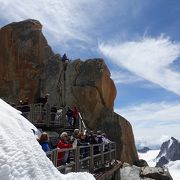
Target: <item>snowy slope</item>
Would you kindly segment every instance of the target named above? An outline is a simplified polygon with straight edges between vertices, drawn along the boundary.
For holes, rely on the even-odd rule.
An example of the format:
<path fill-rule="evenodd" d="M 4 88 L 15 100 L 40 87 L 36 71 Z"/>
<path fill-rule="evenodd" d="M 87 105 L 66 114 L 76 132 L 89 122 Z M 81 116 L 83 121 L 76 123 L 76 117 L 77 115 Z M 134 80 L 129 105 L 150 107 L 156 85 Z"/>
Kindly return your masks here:
<path fill-rule="evenodd" d="M 143 159 L 147 161 L 148 165 L 151 167 L 155 167 L 156 163 L 156 159 L 155 159 L 159 153 L 160 150 L 150 150 L 145 153 L 138 153 L 139 157 L 139 159 Z"/>
<path fill-rule="evenodd" d="M 154 167 L 155 166 L 157 161 L 156 158 L 159 153 L 160 150 L 150 150 L 146 153 L 138 153 L 140 159 L 142 159 L 146 160 L 148 164 L 150 167 Z M 168 167 L 170 173 L 174 180 L 180 180 L 180 160 L 176 160 L 178 161 L 170 161 L 166 167 Z"/>
<path fill-rule="evenodd" d="M 13 108 L 2 100 L 0 98 L 0 179 L 3 180 L 68 180 L 72 179 L 77 180 L 94 180 L 94 178 L 91 174 L 87 173 L 71 173 L 67 175 L 62 174 L 55 168 L 50 160 L 46 156 L 41 147 L 37 141 L 31 129 L 37 130 L 31 123 L 22 116 L 20 112 Z"/>
<path fill-rule="evenodd" d="M 167 166 L 171 175 L 172 176 L 174 180 L 180 180 L 180 160 L 176 160 L 178 161 L 173 161 L 169 162 Z"/>

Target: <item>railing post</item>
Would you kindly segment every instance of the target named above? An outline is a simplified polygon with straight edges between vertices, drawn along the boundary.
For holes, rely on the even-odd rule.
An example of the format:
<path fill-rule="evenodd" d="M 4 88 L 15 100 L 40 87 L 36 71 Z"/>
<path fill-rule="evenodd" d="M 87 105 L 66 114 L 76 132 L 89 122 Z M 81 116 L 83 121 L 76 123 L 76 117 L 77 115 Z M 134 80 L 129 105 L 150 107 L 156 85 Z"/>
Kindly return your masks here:
<path fill-rule="evenodd" d="M 101 144 L 100 148 L 101 154 L 101 164 L 103 168 L 105 166 L 104 161 L 104 150 L 103 146 L 105 145 Z"/>
<path fill-rule="evenodd" d="M 81 133 L 82 131 L 82 125 L 81 118 L 81 114 L 79 112 L 79 119 L 78 117 L 79 125 L 79 129 Z"/>
<path fill-rule="evenodd" d="M 89 168 L 90 172 L 93 172 L 94 168 L 94 156 L 93 158 L 94 152 L 93 153 L 94 149 L 94 146 L 92 145 L 90 145 L 90 170 Z"/>
<path fill-rule="evenodd" d="M 47 126 L 48 128 L 50 124 L 50 105 L 47 104 L 46 109 L 46 117 L 45 115 L 46 119 L 46 123 L 45 123 Z"/>
<path fill-rule="evenodd" d="M 58 149 L 55 149 L 53 152 L 52 150 L 51 159 L 55 167 L 57 167 L 57 163 L 58 153 Z"/>
<path fill-rule="evenodd" d="M 80 169 L 80 147 L 77 146 L 76 150 L 75 151 L 75 172 L 78 172 Z"/>
<path fill-rule="evenodd" d="M 34 124 L 33 113 L 33 104 L 30 104 L 29 107 L 30 107 L 29 116 L 29 121 L 33 124 Z"/>
<path fill-rule="evenodd" d="M 109 165 L 111 165 L 112 156 L 111 153 L 112 144 L 110 142 L 109 147 Z"/>
<path fill-rule="evenodd" d="M 43 115 L 44 111 L 43 113 L 42 103 L 40 103 L 39 106 L 39 115 L 37 110 L 36 112 L 36 117 L 38 117 L 38 121 L 42 123 L 44 120 L 44 116 L 43 118 L 44 114 Z"/>
<path fill-rule="evenodd" d="M 114 143 L 114 150 L 115 148 L 114 157 L 115 155 L 114 159 L 117 159 L 117 155 L 116 148 L 116 143 Z"/>

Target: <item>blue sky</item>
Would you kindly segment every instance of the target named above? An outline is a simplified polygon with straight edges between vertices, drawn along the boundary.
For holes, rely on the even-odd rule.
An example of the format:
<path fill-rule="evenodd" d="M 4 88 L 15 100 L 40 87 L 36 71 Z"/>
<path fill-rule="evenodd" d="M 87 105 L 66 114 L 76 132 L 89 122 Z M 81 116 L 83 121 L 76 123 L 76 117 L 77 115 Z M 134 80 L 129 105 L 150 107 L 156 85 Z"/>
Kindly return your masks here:
<path fill-rule="evenodd" d="M 43 25 L 43 31 L 50 45 L 55 52 L 62 54 L 66 52 L 71 59 L 81 58 L 82 60 L 86 59 L 99 57 L 104 59 L 110 70 L 117 89 L 117 95 L 115 103 L 115 111 L 129 120 L 133 126 L 135 137 L 137 142 L 151 143 L 158 143 L 168 137 L 173 136 L 180 139 L 180 41 L 180 0 L 132 0 L 73 0 L 60 1 L 58 0 L 28 0 L 24 1 L 18 0 L 0 0 L 0 26 L 3 26 L 14 21 L 19 21 L 30 18 L 39 20 Z"/>

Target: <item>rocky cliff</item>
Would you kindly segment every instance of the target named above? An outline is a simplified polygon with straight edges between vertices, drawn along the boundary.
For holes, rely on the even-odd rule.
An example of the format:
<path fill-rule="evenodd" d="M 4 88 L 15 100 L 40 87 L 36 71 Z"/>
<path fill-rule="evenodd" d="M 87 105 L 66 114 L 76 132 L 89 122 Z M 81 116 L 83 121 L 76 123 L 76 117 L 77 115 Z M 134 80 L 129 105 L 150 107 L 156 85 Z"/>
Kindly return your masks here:
<path fill-rule="evenodd" d="M 55 95 L 55 92 L 53 84 L 49 90 L 45 82 L 48 80 L 51 85 L 51 79 L 57 79 L 59 74 L 53 73 L 59 71 L 59 62 L 58 56 L 53 53 L 45 38 L 42 33 L 42 26 L 39 21 L 33 20 L 28 20 L 20 22 L 16 23 L 12 23 L 0 29 L 0 60 L 1 64 L 0 69 L 0 82 L 1 86 L 0 91 L 0 96 L 7 101 L 16 103 L 19 100 L 28 97 L 30 102 L 33 102 L 35 97 L 42 95 L 48 91 L 52 91 Z"/>
<path fill-rule="evenodd" d="M 114 83 L 110 77 L 110 72 L 103 59 L 91 59 L 84 61 L 76 60 L 65 63 L 62 62 L 60 55 L 54 54 L 42 33 L 42 25 L 37 20 L 28 20 L 10 24 L 0 29 L 0 61 L 2 65 L 0 68 L 0 96 L 8 102 L 16 102 L 20 99 L 29 98 L 30 103 L 33 103 L 37 97 L 44 95 L 46 93 L 50 93 L 49 103 L 64 106 L 69 106 L 76 105 L 81 112 L 87 126 L 91 129 L 95 130 L 100 129 L 106 132 L 109 137 L 117 143 L 117 150 L 118 158 L 124 162 L 127 162 L 131 164 L 138 159 L 131 125 L 128 121 L 119 115 L 113 112 L 114 101 L 116 94 L 116 89 Z"/>

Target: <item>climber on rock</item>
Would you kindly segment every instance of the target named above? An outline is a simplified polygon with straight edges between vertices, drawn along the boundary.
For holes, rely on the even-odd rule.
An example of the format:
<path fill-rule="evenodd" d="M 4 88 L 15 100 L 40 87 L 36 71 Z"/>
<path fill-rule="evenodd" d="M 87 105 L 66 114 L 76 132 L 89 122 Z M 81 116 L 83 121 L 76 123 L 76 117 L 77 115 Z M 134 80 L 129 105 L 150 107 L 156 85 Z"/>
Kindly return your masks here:
<path fill-rule="evenodd" d="M 67 56 L 65 52 L 62 58 L 63 65 L 64 67 L 64 72 L 66 70 L 68 62 L 69 62 L 69 58 L 68 60 Z"/>

